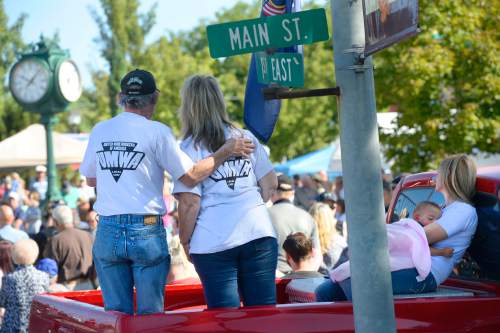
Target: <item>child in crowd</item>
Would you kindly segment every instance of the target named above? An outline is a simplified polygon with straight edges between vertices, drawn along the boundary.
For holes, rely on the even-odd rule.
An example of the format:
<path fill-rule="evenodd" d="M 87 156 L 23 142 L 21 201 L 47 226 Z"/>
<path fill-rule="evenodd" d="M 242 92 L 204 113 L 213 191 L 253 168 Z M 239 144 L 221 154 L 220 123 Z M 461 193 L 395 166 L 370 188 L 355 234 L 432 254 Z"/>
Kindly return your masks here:
<path fill-rule="evenodd" d="M 58 273 L 58 269 L 57 262 L 54 260 L 49 258 L 45 258 L 40 260 L 36 263 L 35 268 L 39 270 L 48 274 L 49 275 L 50 283 L 48 291 L 49 293 L 60 292 L 66 292 L 70 290 L 63 285 L 57 283 Z"/>

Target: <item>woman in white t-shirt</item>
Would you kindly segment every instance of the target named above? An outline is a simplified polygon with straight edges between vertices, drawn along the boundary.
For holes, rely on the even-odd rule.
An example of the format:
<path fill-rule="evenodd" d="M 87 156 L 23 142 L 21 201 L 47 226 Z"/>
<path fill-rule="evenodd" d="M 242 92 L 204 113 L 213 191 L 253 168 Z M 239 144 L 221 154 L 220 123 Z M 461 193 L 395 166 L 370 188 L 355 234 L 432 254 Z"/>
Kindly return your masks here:
<path fill-rule="evenodd" d="M 203 284 L 206 302 L 209 308 L 225 307 L 236 307 L 240 305 L 240 290 L 244 305 L 267 305 L 276 303 L 275 280 L 275 273 L 277 262 L 277 242 L 274 229 L 265 204 L 277 186 L 277 179 L 270 161 L 263 147 L 250 132 L 239 129 L 232 125 L 226 112 L 223 95 L 215 78 L 208 76 L 195 75 L 187 79 L 181 91 L 182 104 L 179 112 L 183 127 L 183 141 L 180 148 L 195 162 L 209 155 L 224 143 L 227 138 L 244 136 L 249 138 L 255 143 L 256 149 L 249 157 L 227 159 L 211 176 L 194 188 L 188 188 L 180 182 L 175 182 L 174 193 L 179 201 L 180 238 L 185 250 L 190 256 Z"/>
<path fill-rule="evenodd" d="M 436 181 L 436 191 L 441 192 L 445 199 L 445 206 L 442 212 L 442 216 L 435 222 L 425 226 L 424 228 L 428 242 L 433 247 L 439 249 L 448 247 L 453 249 L 452 257 L 436 256 L 431 256 L 431 272 L 422 282 L 417 279 L 418 273 L 415 268 L 399 270 L 391 273 L 393 290 L 394 294 L 419 293 L 434 291 L 437 287 L 449 277 L 455 264 L 459 262 L 470 244 L 477 226 L 477 216 L 476 211 L 472 204 L 472 198 L 475 194 L 476 172 L 476 166 L 473 160 L 465 154 L 449 156 L 441 162 Z M 351 291 L 350 278 L 338 283 L 328 280 L 316 289 L 316 296 L 318 301 L 325 301 L 351 299 Z"/>

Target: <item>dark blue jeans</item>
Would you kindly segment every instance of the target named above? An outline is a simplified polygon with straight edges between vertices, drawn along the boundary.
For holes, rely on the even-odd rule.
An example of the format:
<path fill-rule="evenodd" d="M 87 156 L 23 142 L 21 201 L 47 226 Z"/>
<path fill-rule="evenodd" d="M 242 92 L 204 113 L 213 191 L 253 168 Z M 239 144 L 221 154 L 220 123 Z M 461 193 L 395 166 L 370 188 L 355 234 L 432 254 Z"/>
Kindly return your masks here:
<path fill-rule="evenodd" d="M 415 278 L 419 275 L 415 268 L 412 268 L 391 272 L 393 294 L 415 294 L 435 291 L 437 287 L 436 282 L 431 272 L 424 281 L 418 282 Z M 340 282 L 334 282 L 330 279 L 325 280 L 315 291 L 317 301 L 320 302 L 339 301 L 344 300 L 352 300 L 351 279 L 349 278 Z"/>
<path fill-rule="evenodd" d="M 134 315 L 134 303 L 133 299 L 134 285 L 136 289 L 137 314 L 144 314 L 164 312 L 164 288 L 170 263 L 165 230 L 160 216 L 150 225 L 145 225 L 143 215 L 117 215 L 113 216 L 100 216 L 93 251 L 93 256 L 102 292 L 105 310 L 114 310 Z"/>
<path fill-rule="evenodd" d="M 259 305 L 271 305 L 276 303 L 276 296 L 275 275 L 277 264 L 277 239 L 270 237 L 265 237 L 250 242 L 229 250 L 207 254 L 191 254 L 193 263 L 203 284 L 205 297 L 208 308 L 235 307 L 240 307 L 240 296 L 238 290 L 240 290 L 244 306 Z"/>

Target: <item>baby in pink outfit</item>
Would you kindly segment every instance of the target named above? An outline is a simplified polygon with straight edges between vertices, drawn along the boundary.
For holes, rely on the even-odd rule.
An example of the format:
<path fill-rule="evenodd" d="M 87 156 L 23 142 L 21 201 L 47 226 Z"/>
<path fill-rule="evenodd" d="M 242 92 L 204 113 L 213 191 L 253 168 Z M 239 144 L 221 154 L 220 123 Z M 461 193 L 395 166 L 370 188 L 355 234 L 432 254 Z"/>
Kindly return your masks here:
<path fill-rule="evenodd" d="M 423 201 L 418 204 L 415 209 L 413 213 L 413 219 L 419 223 L 423 227 L 432 223 L 433 223 L 441 217 L 442 213 L 441 208 L 435 203 L 431 201 Z M 430 247 L 430 252 L 432 256 L 442 256 L 451 257 L 453 254 L 453 248 L 447 248 L 439 249 Z"/>
<path fill-rule="evenodd" d="M 446 248 L 440 249 L 429 247 L 425 232 L 424 227 L 438 220 L 442 214 L 441 208 L 436 203 L 429 201 L 423 201 L 417 205 L 413 213 L 412 218 L 405 218 L 392 224 L 386 225 L 387 231 L 390 266 L 391 271 L 395 271 L 410 268 L 415 268 L 419 274 L 416 280 L 423 280 L 429 274 L 431 266 L 431 256 L 442 256 L 451 257 L 453 254 L 453 248 Z M 350 277 L 350 269 L 349 262 L 345 262 L 333 270 L 330 274 L 333 281 L 342 281 Z"/>

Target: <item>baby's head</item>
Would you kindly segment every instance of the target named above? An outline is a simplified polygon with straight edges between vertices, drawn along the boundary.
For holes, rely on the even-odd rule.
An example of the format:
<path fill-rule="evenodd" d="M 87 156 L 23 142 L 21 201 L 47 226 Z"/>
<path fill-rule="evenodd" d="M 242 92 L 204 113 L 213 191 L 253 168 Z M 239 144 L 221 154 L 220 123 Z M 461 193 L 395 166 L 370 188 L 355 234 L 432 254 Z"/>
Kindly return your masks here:
<path fill-rule="evenodd" d="M 437 204 L 431 201 L 423 201 L 418 204 L 415 209 L 413 213 L 413 218 L 422 225 L 425 226 L 434 222 L 442 216 L 441 208 Z"/>

